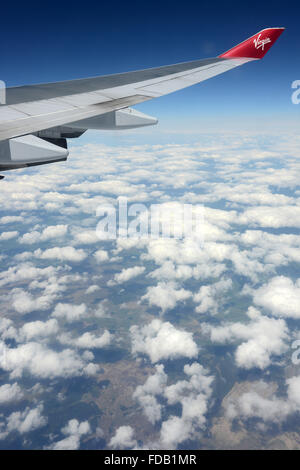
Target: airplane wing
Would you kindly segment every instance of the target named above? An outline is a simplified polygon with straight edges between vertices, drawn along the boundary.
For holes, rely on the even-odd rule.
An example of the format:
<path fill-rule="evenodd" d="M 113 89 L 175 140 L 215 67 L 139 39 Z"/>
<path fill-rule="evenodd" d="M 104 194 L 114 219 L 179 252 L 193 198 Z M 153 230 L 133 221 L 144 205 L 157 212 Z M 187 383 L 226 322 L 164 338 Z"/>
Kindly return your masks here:
<path fill-rule="evenodd" d="M 130 106 L 167 94 L 203 81 L 250 61 L 261 59 L 283 32 L 284 28 L 268 28 L 263 30 L 226 52 L 215 58 L 200 60 L 138 71 L 69 81 L 16 87 L 6 88 L 6 104 L 0 107 L 0 147 L 2 142 L 30 134 L 41 135 L 45 130 L 67 125 L 77 129 L 100 128 L 96 117 L 103 115 L 108 115 L 118 110 L 126 109 Z M 134 114 L 137 121 L 138 112 Z M 2 152 L 0 148 L 0 165 Z"/>

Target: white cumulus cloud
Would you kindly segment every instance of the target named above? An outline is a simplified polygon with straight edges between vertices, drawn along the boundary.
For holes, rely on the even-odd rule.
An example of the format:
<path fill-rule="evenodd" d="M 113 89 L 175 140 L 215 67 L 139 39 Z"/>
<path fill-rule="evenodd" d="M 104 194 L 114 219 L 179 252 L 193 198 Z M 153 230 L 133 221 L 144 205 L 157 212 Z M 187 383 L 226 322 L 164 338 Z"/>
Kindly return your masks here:
<path fill-rule="evenodd" d="M 147 325 L 140 327 L 135 325 L 130 328 L 132 347 L 132 353 L 137 354 L 139 353 L 148 355 L 152 363 L 155 363 L 161 360 L 174 359 L 181 357 L 195 358 L 198 353 L 198 348 L 195 342 L 194 342 L 192 333 L 176 328 L 169 322 L 163 322 L 158 319 L 156 319 Z"/>

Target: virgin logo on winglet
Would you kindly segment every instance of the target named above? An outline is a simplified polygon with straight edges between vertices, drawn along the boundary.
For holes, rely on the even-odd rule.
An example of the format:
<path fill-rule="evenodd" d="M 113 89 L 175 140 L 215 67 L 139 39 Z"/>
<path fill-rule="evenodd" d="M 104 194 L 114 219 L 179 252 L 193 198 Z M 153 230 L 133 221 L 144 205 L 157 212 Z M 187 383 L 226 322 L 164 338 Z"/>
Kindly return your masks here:
<path fill-rule="evenodd" d="M 231 59 L 236 58 L 262 59 L 267 52 L 273 45 L 285 29 L 282 27 L 277 27 L 275 28 L 266 28 L 258 32 L 254 35 L 219 56 L 221 58 Z"/>
<path fill-rule="evenodd" d="M 261 39 L 260 40 L 261 34 L 258 35 L 258 36 L 258 37 L 253 40 L 254 45 L 255 43 L 255 48 L 264 50 L 265 43 L 266 44 L 271 42 L 271 38 Z"/>

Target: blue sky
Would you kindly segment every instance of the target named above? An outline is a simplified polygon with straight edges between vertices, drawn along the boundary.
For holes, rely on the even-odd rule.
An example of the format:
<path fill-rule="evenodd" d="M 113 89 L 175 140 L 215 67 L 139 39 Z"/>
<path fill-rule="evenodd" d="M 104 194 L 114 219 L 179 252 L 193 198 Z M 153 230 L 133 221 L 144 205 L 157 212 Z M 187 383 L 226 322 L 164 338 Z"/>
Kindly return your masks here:
<path fill-rule="evenodd" d="M 243 119 L 251 125 L 258 119 L 260 128 L 265 122 L 292 123 L 299 120 L 299 108 L 291 103 L 291 82 L 300 78 L 299 64 L 296 60 L 300 46 L 298 27 L 299 5 L 295 2 L 214 2 L 206 3 L 188 0 L 182 3 L 165 0 L 161 2 L 93 2 L 87 1 L 77 4 L 70 2 L 53 2 L 49 3 L 27 2 L 23 5 L 5 4 L 2 8 L 3 19 L 0 32 L 1 44 L 1 78 L 8 86 L 62 80 L 120 72 L 215 56 L 267 26 L 286 26 L 286 30 L 274 47 L 260 63 L 249 64 L 196 86 L 139 106 L 140 110 L 159 117 L 161 129 L 178 128 L 188 130 L 192 125 L 206 127 L 207 123 L 232 123 L 233 127 Z"/>

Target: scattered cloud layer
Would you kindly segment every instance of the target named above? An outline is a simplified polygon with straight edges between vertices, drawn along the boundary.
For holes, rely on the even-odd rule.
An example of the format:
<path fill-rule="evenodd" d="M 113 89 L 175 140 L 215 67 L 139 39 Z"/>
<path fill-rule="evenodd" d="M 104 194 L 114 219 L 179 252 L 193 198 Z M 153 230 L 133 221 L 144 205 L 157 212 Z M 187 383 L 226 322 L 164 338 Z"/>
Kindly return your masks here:
<path fill-rule="evenodd" d="M 299 379 L 295 370 L 284 376 L 290 361 L 290 343 L 297 335 L 295 324 L 300 315 L 299 264 L 300 260 L 299 215 L 299 136 L 222 136 L 204 136 L 191 144 L 119 145 L 88 144 L 71 147 L 71 157 L 67 163 L 10 172 L 1 183 L 1 252 L 0 297 L 2 313 L 0 320 L 0 365 L 5 379 L 0 386 L 0 441 L 45 428 L 44 447 L 56 449 L 79 449 L 83 441 L 101 436 L 109 448 L 175 448 L 192 439 L 198 439 L 211 424 L 210 407 L 214 402 L 214 388 L 221 390 L 219 381 L 227 380 L 222 359 L 245 377 L 255 373 L 259 379 L 245 392 L 227 404 L 226 416 L 230 421 L 255 419 L 267 424 L 279 424 L 299 411 Z M 140 435 L 133 421 L 124 422 L 114 408 L 111 416 L 118 416 L 118 424 L 108 421 L 114 435 L 109 435 L 102 423 L 67 416 L 65 425 L 53 425 L 51 414 L 47 415 L 46 399 L 53 398 L 54 382 L 60 390 L 56 400 L 71 400 L 65 386 L 69 379 L 97 382 L 101 377 L 105 354 L 109 353 L 112 378 L 117 376 L 124 349 L 139 371 L 147 370 L 147 378 L 131 389 L 131 400 L 148 423 L 147 435 Z M 129 203 L 158 204 L 162 214 L 155 221 L 162 221 L 173 211 L 174 232 L 182 228 L 181 212 L 182 204 L 193 204 L 194 212 L 201 211 L 201 235 L 178 238 L 99 240 L 96 231 L 100 209 L 108 205 L 117 207 L 119 196 L 126 196 Z M 230 345 L 230 352 L 224 357 L 210 355 L 212 344 L 216 352 L 219 346 Z M 218 374 L 210 373 L 197 362 L 202 352 L 205 359 Z M 278 391 L 266 391 L 272 380 L 280 385 Z M 53 435 L 47 435 L 47 423 L 55 430 Z M 167 374 L 168 366 L 174 368 L 174 375 Z M 278 372 L 272 377 L 274 364 Z"/>
<path fill-rule="evenodd" d="M 247 313 L 247 317 L 251 320 L 246 323 L 237 322 L 231 323 L 225 323 L 221 326 L 203 325 L 203 332 L 209 334 L 212 342 L 222 344 L 231 343 L 235 344 L 240 343 L 237 347 L 235 353 L 235 360 L 237 365 L 242 368 L 249 369 L 255 367 L 264 369 L 271 365 L 275 355 L 279 356 L 286 352 L 288 348 L 287 343 L 289 339 L 288 330 L 285 320 L 270 318 L 261 314 L 257 309 L 250 307 Z"/>

